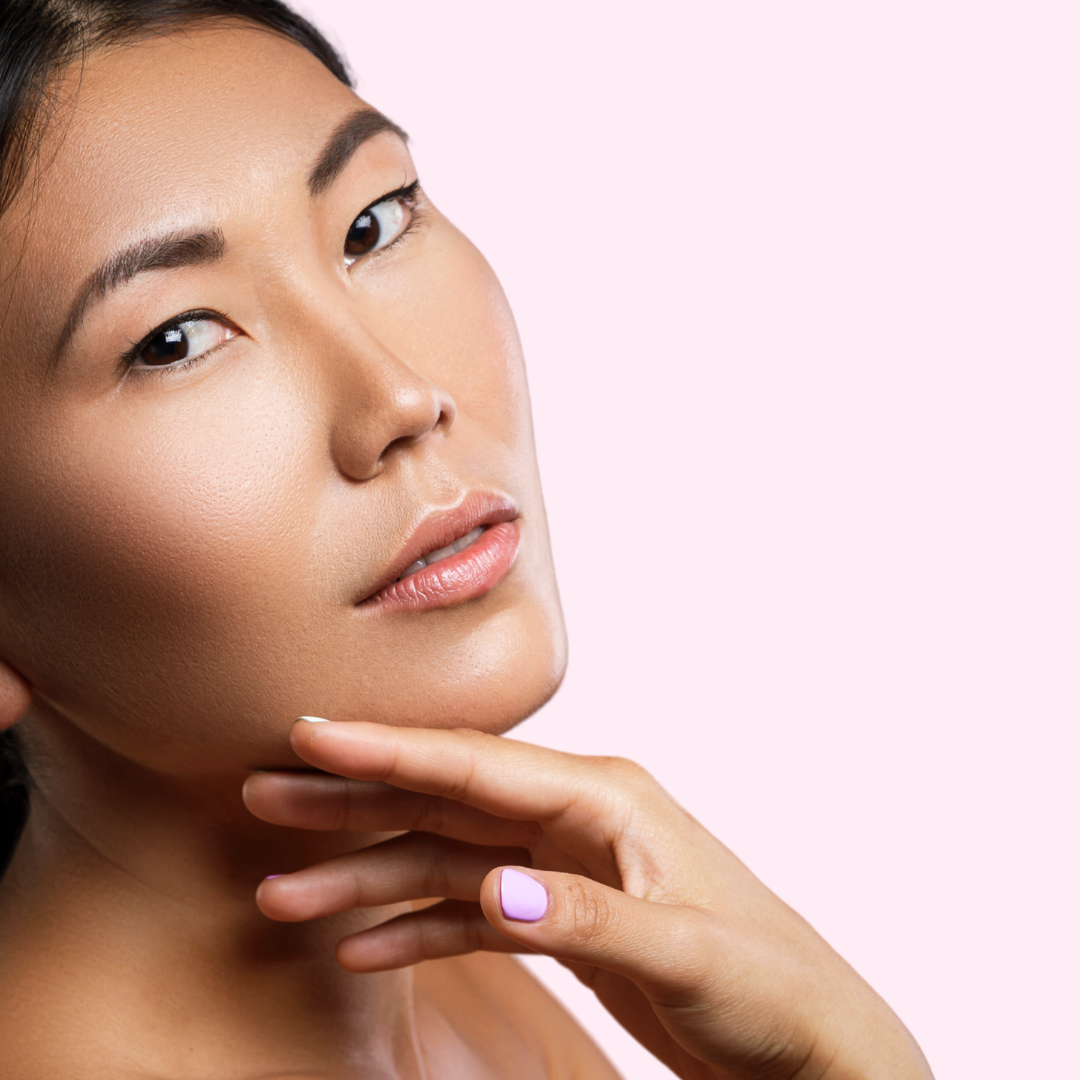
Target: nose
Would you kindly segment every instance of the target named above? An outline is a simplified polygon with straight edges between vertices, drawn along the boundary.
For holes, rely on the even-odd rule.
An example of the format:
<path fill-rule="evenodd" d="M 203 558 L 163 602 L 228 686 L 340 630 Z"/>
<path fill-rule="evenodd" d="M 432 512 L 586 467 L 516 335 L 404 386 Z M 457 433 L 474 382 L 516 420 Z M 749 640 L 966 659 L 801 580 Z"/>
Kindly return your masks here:
<path fill-rule="evenodd" d="M 448 392 L 421 375 L 403 359 L 393 353 L 365 329 L 354 324 L 349 330 L 348 342 L 336 344 L 338 363 L 333 365 L 333 400 L 331 408 L 331 454 L 338 469 L 348 480 L 365 481 L 379 475 L 393 458 L 435 434 L 448 434 L 457 415 L 456 403 Z"/>

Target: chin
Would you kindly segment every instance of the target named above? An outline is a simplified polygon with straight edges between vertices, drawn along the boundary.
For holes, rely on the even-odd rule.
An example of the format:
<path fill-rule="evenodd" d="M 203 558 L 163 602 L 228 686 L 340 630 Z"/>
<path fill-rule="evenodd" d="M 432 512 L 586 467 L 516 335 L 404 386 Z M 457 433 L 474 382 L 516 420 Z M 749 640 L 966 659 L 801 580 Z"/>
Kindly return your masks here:
<path fill-rule="evenodd" d="M 523 619 L 520 612 L 504 612 L 452 643 L 427 655 L 422 663 L 412 663 L 398 669 L 392 678 L 376 686 L 369 683 L 361 694 L 351 694 L 323 712 L 308 708 L 299 710 L 342 720 L 366 720 L 393 725 L 447 728 L 465 727 L 496 734 L 504 733 L 540 709 L 559 690 L 567 667 L 567 641 L 561 614 L 557 609 Z"/>

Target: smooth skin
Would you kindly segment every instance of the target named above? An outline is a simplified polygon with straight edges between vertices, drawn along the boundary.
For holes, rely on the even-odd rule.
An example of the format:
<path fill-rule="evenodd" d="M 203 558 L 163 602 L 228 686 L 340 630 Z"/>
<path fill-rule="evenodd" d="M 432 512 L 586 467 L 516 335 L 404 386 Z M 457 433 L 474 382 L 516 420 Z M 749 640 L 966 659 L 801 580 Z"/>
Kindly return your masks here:
<path fill-rule="evenodd" d="M 492 269 L 421 191 L 405 213 L 409 226 L 383 250 L 348 258 L 347 236 L 360 213 L 417 178 L 406 144 L 389 128 L 362 142 L 329 184 L 314 191 L 309 177 L 328 141 L 364 104 L 300 47 L 245 25 L 205 24 L 96 52 L 52 87 L 55 110 L 29 180 L 0 223 L 0 727 L 17 723 L 34 782 L 30 822 L 0 889 L 0 1073 L 13 1080 L 51 1075 L 182 1080 L 615 1077 L 599 1050 L 506 952 L 528 947 L 571 963 L 627 1027 L 683 1076 L 928 1077 L 922 1057 L 891 1012 L 822 941 L 635 766 L 563 756 L 498 737 L 550 697 L 563 677 L 566 647 L 536 466 L 523 362 L 512 318 Z M 425 611 L 365 606 L 419 529 L 480 494 L 514 505 L 520 542 L 511 570 L 485 593 Z M 198 233 L 219 240 L 215 257 L 152 270 L 98 291 L 77 319 L 71 306 L 94 270 L 149 237 Z M 169 319 L 194 310 L 208 351 L 193 364 L 139 366 L 132 346 Z M 495 895 L 499 867 L 511 865 L 544 884 L 551 906 L 537 923 L 507 921 Z M 304 713 L 341 722 L 293 724 Z"/>
<path fill-rule="evenodd" d="M 927 1078 L 930 1071 L 915 1042 L 890 1009 L 822 939 L 664 791 L 643 768 L 625 759 L 577 757 L 472 731 L 405 730 L 367 723 L 300 722 L 293 728 L 292 747 L 319 773 L 262 773 L 246 782 L 245 801 L 254 814 L 275 824 L 310 829 L 402 830 L 402 835 L 290 875 L 276 876 L 259 886 L 258 906 L 273 919 L 306 920 L 358 907 L 438 896 L 448 899 L 341 940 L 336 955 L 341 966 L 356 972 L 378 971 L 474 950 L 529 951 L 554 956 L 571 968 L 620 1022 L 678 1075 L 689 1080 Z M 508 864 L 542 884 L 548 895 L 547 913 L 534 921 L 508 919 L 500 904 L 500 876 Z"/>

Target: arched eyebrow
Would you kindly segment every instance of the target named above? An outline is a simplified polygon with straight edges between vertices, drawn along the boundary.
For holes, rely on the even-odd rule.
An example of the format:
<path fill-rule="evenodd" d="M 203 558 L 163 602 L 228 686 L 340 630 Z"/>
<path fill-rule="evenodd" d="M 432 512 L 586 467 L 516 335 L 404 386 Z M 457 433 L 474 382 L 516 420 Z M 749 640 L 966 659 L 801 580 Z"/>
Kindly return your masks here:
<path fill-rule="evenodd" d="M 171 233 L 138 241 L 110 257 L 86 278 L 69 309 L 69 313 L 52 353 L 51 371 L 58 364 L 66 347 L 90 308 L 110 293 L 144 272 L 163 269 L 175 269 L 218 261 L 225 252 L 225 237 L 219 228 L 211 228 L 203 231 Z M 338 124 L 322 149 L 307 177 L 307 186 L 312 198 L 327 190 L 363 143 L 382 132 L 391 131 L 406 142 L 409 137 L 400 127 L 376 110 L 364 107 L 355 111 Z"/>
<path fill-rule="evenodd" d="M 214 262 L 221 258 L 225 250 L 225 237 L 219 228 L 187 233 L 176 232 L 140 240 L 110 257 L 88 276 L 77 293 L 53 352 L 53 367 L 57 362 L 91 306 L 142 273 L 154 270 L 179 268 Z"/>
<path fill-rule="evenodd" d="M 339 124 L 324 147 L 309 174 L 307 184 L 312 198 L 325 192 L 346 166 L 360 146 L 369 139 L 382 132 L 391 131 L 406 143 L 409 137 L 400 127 L 376 110 L 366 108 L 354 112 Z"/>

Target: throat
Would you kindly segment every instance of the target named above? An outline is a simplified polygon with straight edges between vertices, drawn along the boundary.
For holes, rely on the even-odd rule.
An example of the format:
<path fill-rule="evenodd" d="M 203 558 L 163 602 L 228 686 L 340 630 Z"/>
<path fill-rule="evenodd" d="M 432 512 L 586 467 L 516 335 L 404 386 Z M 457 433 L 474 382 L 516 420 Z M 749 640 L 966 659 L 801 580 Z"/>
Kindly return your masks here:
<path fill-rule="evenodd" d="M 141 820 L 131 820 L 128 837 L 116 837 L 100 819 L 86 824 L 36 791 L 24 836 L 0 886 L 0 1000 L 18 1002 L 18 1008 L 0 1010 L 0 1075 L 8 1075 L 7 1056 L 33 1066 L 28 1075 L 86 1075 L 86 1062 L 95 1061 L 100 1076 L 143 1075 L 239 1080 L 256 1076 L 352 1074 L 361 1061 L 360 1074 L 381 1080 L 421 1080 L 425 1075 L 419 1052 L 412 970 L 356 976 L 335 963 L 335 945 L 343 937 L 399 913 L 399 909 L 349 913 L 306 923 L 274 923 L 254 906 L 254 886 L 265 871 L 249 873 L 253 835 L 229 837 L 223 829 L 194 825 L 198 815 L 188 814 L 188 837 L 175 827 L 164 828 L 153 807 L 143 805 Z M 287 869 L 302 853 L 263 841 L 262 856 Z M 325 858 L 326 851 L 315 849 L 309 861 Z M 250 855 L 231 858 L 246 847 Z"/>

